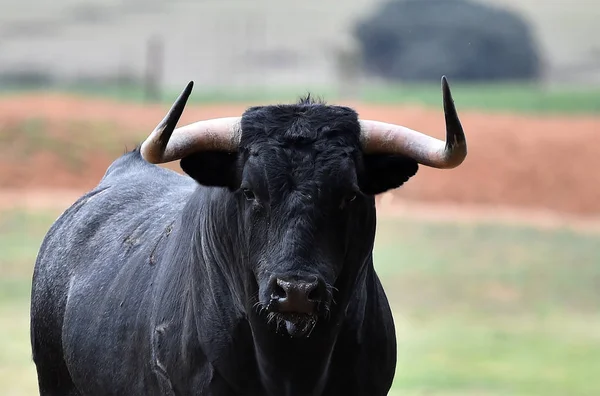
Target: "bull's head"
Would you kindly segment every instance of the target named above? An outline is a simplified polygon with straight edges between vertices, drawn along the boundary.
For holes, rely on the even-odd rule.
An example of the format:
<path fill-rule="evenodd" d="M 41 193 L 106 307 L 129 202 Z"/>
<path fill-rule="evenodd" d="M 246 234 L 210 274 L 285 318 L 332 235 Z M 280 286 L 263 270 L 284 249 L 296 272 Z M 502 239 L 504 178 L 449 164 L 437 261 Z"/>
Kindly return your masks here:
<path fill-rule="evenodd" d="M 244 255 L 256 282 L 257 294 L 248 300 L 248 309 L 256 308 L 262 317 L 275 323 L 278 329 L 296 337 L 309 336 L 319 317 L 329 314 L 333 298 L 341 305 L 370 257 L 375 233 L 374 195 L 401 185 L 417 172 L 418 164 L 438 168 L 452 168 L 461 164 L 466 156 L 467 146 L 447 82 L 444 76 L 442 80 L 443 100 L 446 123 L 446 142 L 439 140 L 402 126 L 360 119 L 354 111 L 346 107 L 327 105 L 306 100 L 294 105 L 252 107 L 243 116 L 200 121 L 180 128 L 176 126 L 192 88 L 192 82 L 187 86 L 164 119 L 141 146 L 141 154 L 148 161 L 156 164 L 181 159 L 182 169 L 202 185 L 228 187 L 237 204 L 239 218 L 243 225 Z"/>

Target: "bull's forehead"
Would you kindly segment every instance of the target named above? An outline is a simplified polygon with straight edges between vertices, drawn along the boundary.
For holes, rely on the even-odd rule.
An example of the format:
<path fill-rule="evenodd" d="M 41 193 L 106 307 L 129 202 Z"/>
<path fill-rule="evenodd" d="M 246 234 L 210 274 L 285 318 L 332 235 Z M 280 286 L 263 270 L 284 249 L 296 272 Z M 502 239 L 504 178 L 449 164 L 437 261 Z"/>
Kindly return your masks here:
<path fill-rule="evenodd" d="M 257 151 L 250 155 L 244 167 L 244 178 L 251 181 L 252 185 L 268 195 L 269 199 L 272 203 L 287 201 L 290 206 L 315 204 L 336 199 L 342 194 L 354 188 L 357 184 L 357 174 L 355 160 L 348 148 L 342 147 L 324 147 L 318 148 L 314 144 L 302 146 L 291 146 L 265 145 L 262 150 Z"/>
<path fill-rule="evenodd" d="M 274 200 L 289 198 L 295 200 L 320 200 L 337 195 L 339 191 L 351 188 L 356 182 L 355 155 L 360 148 L 360 126 L 357 113 L 352 109 L 341 106 L 332 106 L 312 101 L 305 101 L 297 104 L 254 107 L 245 112 L 242 118 L 242 137 L 240 147 L 247 153 L 247 163 L 244 170 L 245 174 Z"/>
<path fill-rule="evenodd" d="M 357 113 L 353 109 L 342 106 L 334 106 L 314 101 L 309 98 L 301 100 L 298 104 L 261 106 L 248 109 L 242 116 L 242 134 L 241 145 L 256 150 L 260 150 L 267 146 L 276 146 L 302 148 L 308 148 L 320 153 L 330 148 L 358 148 L 360 140 L 360 126 Z"/>

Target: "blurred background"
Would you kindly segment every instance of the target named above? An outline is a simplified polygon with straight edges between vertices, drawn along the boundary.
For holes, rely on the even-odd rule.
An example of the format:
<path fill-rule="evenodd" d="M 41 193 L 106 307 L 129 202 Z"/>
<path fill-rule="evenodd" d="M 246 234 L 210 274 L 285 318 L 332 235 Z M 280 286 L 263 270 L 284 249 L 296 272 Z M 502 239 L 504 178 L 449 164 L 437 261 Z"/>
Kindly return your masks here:
<path fill-rule="evenodd" d="M 96 185 L 111 161 L 147 136 L 188 81 L 197 83 L 181 123 L 212 117 L 238 115 L 252 104 L 291 103 L 308 91 L 332 103 L 353 106 L 362 117 L 403 124 L 442 139 L 445 135 L 439 78 L 447 74 L 469 145 L 469 156 L 460 168 L 445 171 L 422 168 L 403 188 L 378 197 L 379 217 L 375 259 L 394 311 L 398 340 L 398 369 L 391 395 L 495 396 L 500 395 L 600 395 L 600 139 L 600 2 L 589 0 L 554 1 L 518 0 L 306 0 L 299 2 L 267 0 L 130 1 L 83 0 L 0 0 L 0 395 L 35 395 L 38 389 L 29 344 L 29 297 L 32 269 L 41 240 L 56 217 L 81 194 Z M 180 172 L 177 162 L 166 166 Z"/>

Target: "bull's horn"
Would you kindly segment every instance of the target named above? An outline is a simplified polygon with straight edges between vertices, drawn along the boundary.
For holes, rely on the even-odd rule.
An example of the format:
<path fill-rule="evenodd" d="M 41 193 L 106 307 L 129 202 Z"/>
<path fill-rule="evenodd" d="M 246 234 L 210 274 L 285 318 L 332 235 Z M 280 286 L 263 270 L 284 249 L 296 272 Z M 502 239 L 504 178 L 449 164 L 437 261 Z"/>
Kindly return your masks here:
<path fill-rule="evenodd" d="M 190 82 L 176 100 L 165 117 L 142 144 L 140 149 L 142 157 L 147 161 L 155 164 L 164 163 L 177 160 L 195 152 L 207 150 L 235 151 L 239 145 L 240 135 L 240 117 L 229 117 L 199 121 L 179 128 L 175 128 L 180 118 L 193 87 L 193 82 Z"/>
<path fill-rule="evenodd" d="M 421 164 L 436 168 L 448 169 L 456 167 L 463 162 L 467 154 L 467 146 L 464 133 L 454 103 L 446 77 L 444 75 L 441 81 L 442 85 L 446 130 L 446 138 L 445 142 L 402 126 L 377 121 L 361 120 L 361 134 L 363 149 L 366 153 L 376 153 L 403 154 L 414 159 Z"/>

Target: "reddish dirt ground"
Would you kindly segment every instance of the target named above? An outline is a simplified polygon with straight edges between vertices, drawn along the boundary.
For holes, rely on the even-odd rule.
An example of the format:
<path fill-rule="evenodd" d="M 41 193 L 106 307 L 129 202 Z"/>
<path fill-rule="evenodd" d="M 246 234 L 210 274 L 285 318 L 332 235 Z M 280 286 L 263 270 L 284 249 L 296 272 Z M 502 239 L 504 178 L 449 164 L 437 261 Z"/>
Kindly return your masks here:
<path fill-rule="evenodd" d="M 600 213 L 600 151 L 594 143 L 594 136 L 600 134 L 600 117 L 586 116 L 521 116 L 505 114 L 486 114 L 461 110 L 458 98 L 457 105 L 469 144 L 469 154 L 463 165 L 453 170 L 438 170 L 421 167 L 417 175 L 402 188 L 394 192 L 394 197 L 403 202 L 450 204 L 455 208 L 481 204 L 486 207 L 517 208 L 530 211 L 549 211 L 580 216 L 595 217 Z M 109 122 L 112 127 L 96 133 L 108 133 L 119 147 L 114 153 L 87 147 L 82 161 L 74 168 L 68 165 L 61 154 L 46 152 L 28 154 L 14 141 L 0 134 L 0 190 L 15 192 L 24 189 L 33 189 L 37 192 L 47 189 L 72 189 L 81 191 L 93 187 L 103 175 L 106 168 L 115 157 L 127 147 L 131 148 L 138 140 L 141 132 L 150 131 L 165 114 L 166 106 L 148 106 L 116 103 L 104 100 L 50 95 L 0 99 L 0 133 L 5 135 L 11 131 L 10 126 L 34 117 L 43 119 L 47 126 L 45 132 L 48 136 L 65 138 L 60 129 L 67 123 L 84 122 L 88 125 L 98 122 Z M 444 120 L 442 110 L 392 106 L 374 106 L 355 103 L 351 105 L 359 111 L 361 117 L 399 123 L 443 139 L 444 135 Z M 192 122 L 201 118 L 238 115 L 245 109 L 245 105 L 188 106 L 179 124 Z M 65 145 L 65 152 L 76 149 L 86 136 L 84 131 L 78 135 L 78 141 Z M 173 169 L 178 169 L 178 163 L 168 165 Z"/>

